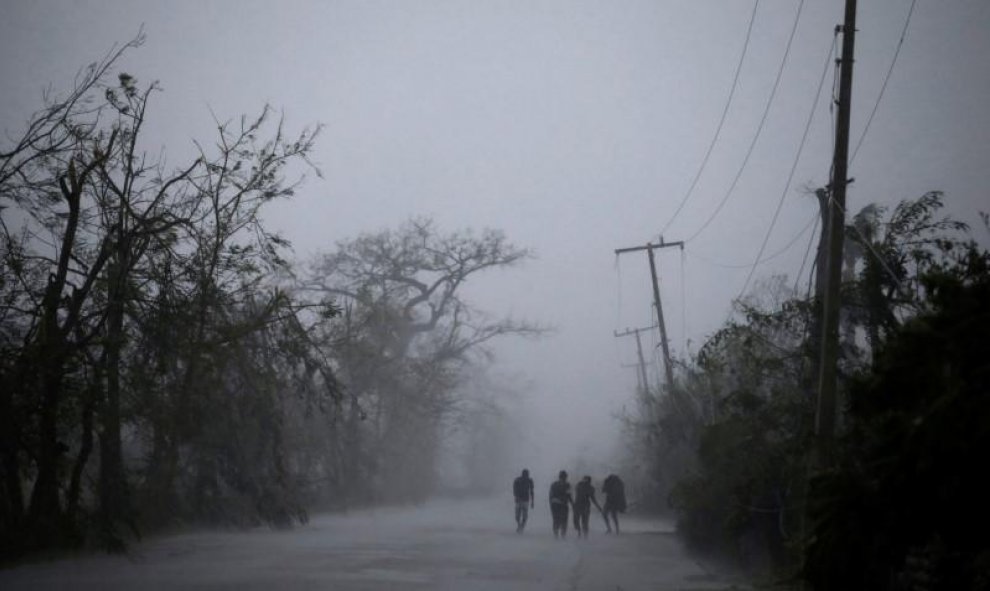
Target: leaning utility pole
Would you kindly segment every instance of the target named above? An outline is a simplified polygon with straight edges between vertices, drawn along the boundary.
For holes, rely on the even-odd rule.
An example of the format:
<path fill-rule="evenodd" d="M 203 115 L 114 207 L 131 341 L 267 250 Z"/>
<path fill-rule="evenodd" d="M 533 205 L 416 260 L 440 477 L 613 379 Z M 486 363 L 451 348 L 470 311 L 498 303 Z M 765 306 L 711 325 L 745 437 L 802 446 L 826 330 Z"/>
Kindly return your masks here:
<path fill-rule="evenodd" d="M 669 352 L 669 348 L 660 295 L 658 279 L 654 254 L 655 249 L 678 246 L 683 250 L 684 245 L 682 241 L 665 243 L 662 237 L 659 244 L 648 243 L 644 246 L 617 249 L 613 252 L 617 255 L 624 253 L 645 250 L 647 251 L 652 279 L 654 302 L 657 312 L 659 329 L 664 360 L 666 379 L 668 390 L 672 393 L 674 384 L 672 366 Z"/>
<path fill-rule="evenodd" d="M 816 460 L 819 467 L 829 467 L 833 462 L 837 399 L 837 373 L 841 270 L 843 258 L 844 220 L 848 179 L 848 153 L 856 10 L 856 0 L 846 0 L 844 22 L 841 28 L 843 39 L 840 67 L 839 91 L 832 176 L 829 189 L 830 196 L 826 228 L 827 236 L 826 256 L 827 270 L 824 274 L 825 283 L 821 330 L 822 334 L 818 380 L 818 396 L 815 425 L 816 441 Z"/>
<path fill-rule="evenodd" d="M 617 338 L 625 336 L 634 335 L 636 340 L 637 351 L 639 363 L 638 364 L 640 374 L 639 375 L 642 390 L 649 393 L 649 382 L 647 378 L 646 367 L 640 335 L 639 333 L 654 329 L 652 326 L 647 328 L 627 329 L 621 333 L 614 331 L 614 336 Z"/>
<path fill-rule="evenodd" d="M 633 363 L 631 364 L 621 364 L 621 368 L 633 368 L 637 369 L 637 384 L 638 392 L 642 392 L 646 391 L 646 387 L 642 383 L 642 378 L 639 371 L 640 365 L 639 363 Z"/>

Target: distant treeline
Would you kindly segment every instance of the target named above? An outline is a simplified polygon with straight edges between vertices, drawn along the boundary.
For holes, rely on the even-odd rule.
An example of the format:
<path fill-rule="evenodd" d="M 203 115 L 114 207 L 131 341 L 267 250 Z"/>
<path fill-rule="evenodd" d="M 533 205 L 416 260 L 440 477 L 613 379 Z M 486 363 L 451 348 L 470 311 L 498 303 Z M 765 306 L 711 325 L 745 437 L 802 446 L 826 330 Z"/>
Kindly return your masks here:
<path fill-rule="evenodd" d="M 114 70 L 121 54 L 143 43 L 139 36 L 81 72 L 68 92 L 49 95 L 19 136 L 0 145 L 0 495 L 0 551 L 4 558 L 86 545 L 117 550 L 143 532 L 189 523 L 286 526 L 306 519 L 311 508 L 423 499 L 436 485 L 435 467 L 443 432 L 451 421 L 467 422 L 473 448 L 499 449 L 498 404 L 463 395 L 464 377 L 484 363 L 483 344 L 501 335 L 539 335 L 539 326 L 484 317 L 459 297 L 461 286 L 476 273 L 515 264 L 529 255 L 496 231 L 443 234 L 428 220 L 413 220 L 400 227 L 340 243 L 306 264 L 292 263 L 288 241 L 265 228 L 260 210 L 272 201 L 291 197 L 308 169 L 319 126 L 290 135 L 268 107 L 257 116 L 217 122 L 215 135 L 184 165 L 166 164 L 143 128 L 159 88 Z"/>

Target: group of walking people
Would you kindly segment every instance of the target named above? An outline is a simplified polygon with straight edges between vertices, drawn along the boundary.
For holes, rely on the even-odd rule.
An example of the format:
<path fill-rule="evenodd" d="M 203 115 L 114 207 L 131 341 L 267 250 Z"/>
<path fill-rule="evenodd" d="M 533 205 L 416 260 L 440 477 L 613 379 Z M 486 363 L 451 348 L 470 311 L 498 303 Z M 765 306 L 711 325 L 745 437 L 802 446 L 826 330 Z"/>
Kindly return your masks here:
<path fill-rule="evenodd" d="M 591 506 L 594 505 L 603 516 L 606 527 L 606 533 L 619 533 L 618 513 L 626 512 L 626 502 L 623 482 L 617 475 L 611 474 L 605 478 L 602 484 L 604 503 L 600 506 L 596 498 L 591 476 L 585 476 L 577 483 L 572 494 L 567 472 L 561 469 L 556 481 L 550 485 L 549 500 L 555 538 L 563 538 L 567 534 L 569 513 L 573 509 L 573 523 L 579 537 L 588 537 Z M 514 480 L 513 487 L 517 533 L 522 533 L 527 522 L 529 509 L 535 508 L 534 482 L 530 476 L 528 469 L 524 469 L 519 477 Z"/>

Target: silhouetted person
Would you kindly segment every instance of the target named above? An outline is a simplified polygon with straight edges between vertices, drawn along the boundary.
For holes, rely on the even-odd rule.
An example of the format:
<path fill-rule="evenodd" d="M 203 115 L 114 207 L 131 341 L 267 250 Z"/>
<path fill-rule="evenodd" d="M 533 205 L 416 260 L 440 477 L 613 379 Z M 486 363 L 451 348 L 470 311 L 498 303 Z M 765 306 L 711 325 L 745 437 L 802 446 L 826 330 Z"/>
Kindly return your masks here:
<path fill-rule="evenodd" d="M 602 487 L 602 491 L 605 496 L 603 515 L 605 520 L 608 534 L 613 531 L 609 518 L 614 522 L 614 529 L 615 533 L 619 533 L 619 525 L 617 514 L 626 511 L 626 501 L 623 482 L 616 474 L 610 474 L 604 481 Z"/>
<path fill-rule="evenodd" d="M 513 484 L 513 491 L 515 502 L 515 518 L 517 525 L 517 533 L 521 533 L 525 527 L 528 517 L 528 508 L 535 508 L 534 483 L 530 477 L 528 469 L 523 469 L 521 475 L 514 479 Z"/>
<path fill-rule="evenodd" d="M 595 490 L 592 484 L 590 476 L 584 476 L 582 480 L 575 486 L 574 503 L 573 501 L 574 514 L 573 516 L 574 526 L 579 536 L 587 537 L 590 512 L 592 503 L 602 513 L 602 508 L 598 503 L 595 497 Z"/>
<path fill-rule="evenodd" d="M 565 537 L 567 532 L 569 505 L 573 505 L 573 498 L 570 491 L 570 485 L 567 481 L 567 471 L 560 470 L 558 480 L 551 485 L 549 493 L 549 498 L 553 524 L 553 530 L 555 537 Z"/>

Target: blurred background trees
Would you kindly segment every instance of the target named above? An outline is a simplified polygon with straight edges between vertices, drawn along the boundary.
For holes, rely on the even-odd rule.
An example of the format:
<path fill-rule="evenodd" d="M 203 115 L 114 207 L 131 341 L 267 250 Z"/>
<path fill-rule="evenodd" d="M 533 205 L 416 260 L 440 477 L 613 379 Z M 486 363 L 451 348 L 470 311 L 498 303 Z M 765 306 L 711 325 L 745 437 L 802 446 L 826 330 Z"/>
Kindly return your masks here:
<path fill-rule="evenodd" d="M 528 252 L 512 245 L 500 232 L 488 230 L 478 235 L 468 232 L 444 234 L 429 220 L 411 220 L 395 230 L 387 230 L 339 243 L 335 251 L 319 255 L 301 279 L 298 289 L 303 293 L 340 299 L 345 312 L 328 337 L 337 344 L 341 379 L 347 383 L 347 408 L 344 429 L 354 455 L 348 455 L 343 478 L 351 489 L 343 492 L 345 498 L 356 502 L 373 491 L 373 499 L 382 501 L 423 500 L 436 489 L 439 475 L 435 472 L 443 438 L 452 419 L 463 418 L 464 389 L 476 363 L 485 359 L 484 343 L 503 335 L 537 336 L 543 332 L 542 327 L 509 319 L 492 319 L 460 298 L 461 288 L 473 276 L 486 270 L 511 266 L 527 258 Z"/>

